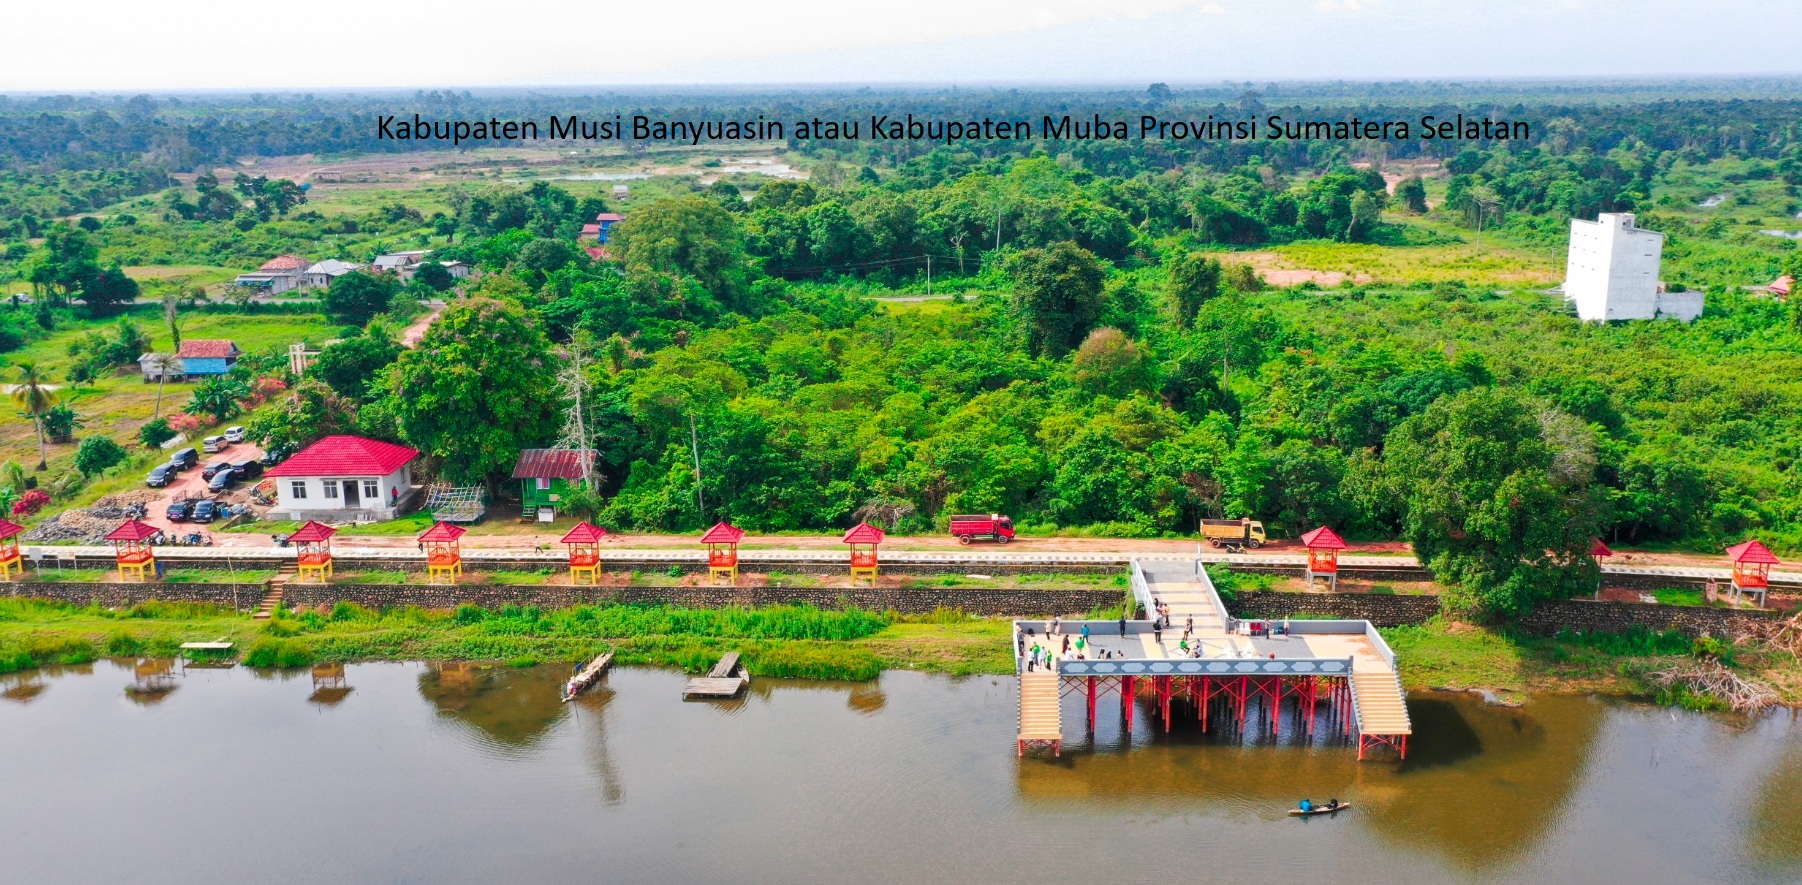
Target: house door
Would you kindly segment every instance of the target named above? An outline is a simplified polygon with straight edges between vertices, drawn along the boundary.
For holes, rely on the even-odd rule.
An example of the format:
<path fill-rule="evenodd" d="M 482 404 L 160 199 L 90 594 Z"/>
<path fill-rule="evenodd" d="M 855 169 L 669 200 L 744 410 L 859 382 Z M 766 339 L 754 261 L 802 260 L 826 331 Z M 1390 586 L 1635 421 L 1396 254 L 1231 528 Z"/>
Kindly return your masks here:
<path fill-rule="evenodd" d="M 358 481 L 352 480 L 347 480 L 343 482 L 343 496 L 346 507 L 351 508 L 360 506 L 359 499 L 359 486 Z"/>

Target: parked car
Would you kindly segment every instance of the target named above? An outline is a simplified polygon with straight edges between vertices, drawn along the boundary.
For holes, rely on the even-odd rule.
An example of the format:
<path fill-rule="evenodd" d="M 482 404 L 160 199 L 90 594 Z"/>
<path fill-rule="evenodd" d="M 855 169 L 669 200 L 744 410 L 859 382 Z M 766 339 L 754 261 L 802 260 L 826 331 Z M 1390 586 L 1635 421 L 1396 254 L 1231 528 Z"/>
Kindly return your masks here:
<path fill-rule="evenodd" d="M 182 499 L 171 503 L 168 507 L 166 515 L 167 519 L 172 522 L 182 522 L 188 520 L 196 502 L 190 499 Z"/>
<path fill-rule="evenodd" d="M 233 426 L 227 428 L 224 432 L 224 437 L 227 442 L 232 443 L 241 443 L 245 441 L 245 428 L 241 426 Z"/>
<path fill-rule="evenodd" d="M 150 472 L 146 480 L 147 486 L 154 488 L 166 487 L 179 472 L 172 464 L 159 465 Z"/>
<path fill-rule="evenodd" d="M 177 471 L 184 471 L 199 465 L 198 454 L 194 448 L 189 447 L 178 450 L 172 454 L 169 463 L 175 467 Z"/>
<path fill-rule="evenodd" d="M 285 460 L 293 454 L 294 450 L 291 446 L 280 446 L 267 450 L 259 460 L 265 467 L 275 466 Z"/>
<path fill-rule="evenodd" d="M 210 453 L 217 453 L 222 451 L 231 445 L 230 441 L 223 436 L 208 436 L 203 439 L 203 451 Z"/>
<path fill-rule="evenodd" d="M 257 460 L 246 459 L 242 461 L 233 463 L 231 467 L 239 481 L 248 481 L 256 479 L 264 473 L 264 466 Z"/>
<path fill-rule="evenodd" d="M 238 479 L 236 472 L 228 467 L 215 473 L 212 477 L 208 487 L 209 492 L 217 494 L 223 491 Z"/>
<path fill-rule="evenodd" d="M 202 479 L 211 481 L 219 472 L 229 469 L 233 465 L 229 462 L 221 460 L 208 464 L 202 471 L 201 475 Z"/>
<path fill-rule="evenodd" d="M 201 499 L 194 502 L 194 506 L 189 517 L 192 522 L 205 524 L 210 523 L 217 518 L 219 507 L 215 501 L 208 499 Z"/>

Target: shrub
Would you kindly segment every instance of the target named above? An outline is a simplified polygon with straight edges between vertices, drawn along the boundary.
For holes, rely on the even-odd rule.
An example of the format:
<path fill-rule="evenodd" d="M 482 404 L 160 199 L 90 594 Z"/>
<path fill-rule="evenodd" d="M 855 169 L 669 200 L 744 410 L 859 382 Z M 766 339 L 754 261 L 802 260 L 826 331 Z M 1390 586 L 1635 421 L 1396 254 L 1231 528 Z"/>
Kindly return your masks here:
<path fill-rule="evenodd" d="M 50 496 L 42 490 L 33 489 L 25 492 L 12 506 L 12 513 L 16 516 L 31 516 L 50 503 Z"/>
<path fill-rule="evenodd" d="M 82 440 L 75 454 L 75 465 L 82 474 L 92 477 L 125 460 L 129 457 L 125 449 L 109 437 L 103 436 L 91 436 Z"/>
<path fill-rule="evenodd" d="M 300 640 L 272 637 L 258 639 L 245 656 L 245 664 L 255 667 L 294 668 L 310 665 L 314 659 L 312 648 Z"/>
<path fill-rule="evenodd" d="M 147 449 L 158 449 L 162 444 L 176 434 L 168 419 L 157 418 L 148 422 L 141 427 L 139 433 L 139 441 Z"/>

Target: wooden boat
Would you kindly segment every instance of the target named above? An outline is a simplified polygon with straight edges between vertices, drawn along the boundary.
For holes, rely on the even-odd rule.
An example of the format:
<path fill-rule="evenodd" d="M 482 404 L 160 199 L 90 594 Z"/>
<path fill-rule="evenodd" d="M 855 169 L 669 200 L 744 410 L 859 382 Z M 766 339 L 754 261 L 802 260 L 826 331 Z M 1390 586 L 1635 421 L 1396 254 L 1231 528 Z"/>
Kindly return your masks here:
<path fill-rule="evenodd" d="M 609 666 L 613 657 L 613 652 L 609 651 L 594 658 L 574 676 L 563 685 L 562 701 L 566 703 L 572 700 L 595 683 L 602 677 Z"/>
<path fill-rule="evenodd" d="M 1336 813 L 1350 808 L 1352 803 L 1342 802 L 1338 806 L 1330 808 L 1322 805 L 1317 805 L 1306 811 L 1299 808 L 1289 809 L 1288 815 L 1302 817 Z"/>

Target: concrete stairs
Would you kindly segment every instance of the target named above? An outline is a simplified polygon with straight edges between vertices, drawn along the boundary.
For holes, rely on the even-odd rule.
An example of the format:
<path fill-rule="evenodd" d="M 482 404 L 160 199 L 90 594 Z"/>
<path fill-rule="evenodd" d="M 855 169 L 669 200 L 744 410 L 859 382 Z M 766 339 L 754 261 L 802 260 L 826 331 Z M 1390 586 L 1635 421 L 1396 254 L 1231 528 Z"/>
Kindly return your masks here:
<path fill-rule="evenodd" d="M 1020 673 L 1020 720 L 1019 741 L 1022 748 L 1028 743 L 1044 743 L 1061 744 L 1060 683 L 1058 675 L 1050 670 Z"/>
<path fill-rule="evenodd" d="M 1405 705 L 1405 699 L 1397 675 L 1391 672 L 1362 672 L 1352 676 L 1352 689 L 1358 716 L 1360 734 L 1394 736 L 1411 734 L 1411 723 Z"/>
<path fill-rule="evenodd" d="M 267 620 L 273 617 L 274 612 L 282 602 L 286 583 L 297 574 L 297 568 L 292 564 L 283 566 L 276 576 L 270 580 L 268 592 L 262 600 L 253 616 L 254 620 Z"/>

